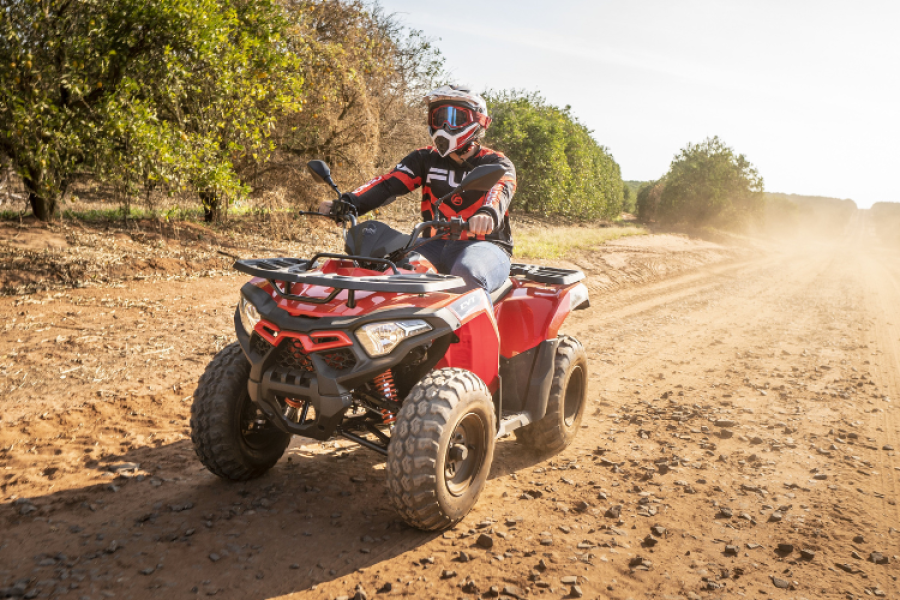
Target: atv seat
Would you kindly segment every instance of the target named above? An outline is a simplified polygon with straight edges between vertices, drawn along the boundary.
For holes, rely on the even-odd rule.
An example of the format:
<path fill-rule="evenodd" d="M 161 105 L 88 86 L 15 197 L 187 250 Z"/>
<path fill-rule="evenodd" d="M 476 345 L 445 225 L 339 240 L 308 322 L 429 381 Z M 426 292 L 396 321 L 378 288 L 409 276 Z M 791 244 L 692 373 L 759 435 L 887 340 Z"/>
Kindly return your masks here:
<path fill-rule="evenodd" d="M 507 278 L 505 282 L 496 290 L 490 293 L 490 297 L 492 304 L 496 306 L 496 304 L 512 290 L 514 286 L 511 278 Z"/>

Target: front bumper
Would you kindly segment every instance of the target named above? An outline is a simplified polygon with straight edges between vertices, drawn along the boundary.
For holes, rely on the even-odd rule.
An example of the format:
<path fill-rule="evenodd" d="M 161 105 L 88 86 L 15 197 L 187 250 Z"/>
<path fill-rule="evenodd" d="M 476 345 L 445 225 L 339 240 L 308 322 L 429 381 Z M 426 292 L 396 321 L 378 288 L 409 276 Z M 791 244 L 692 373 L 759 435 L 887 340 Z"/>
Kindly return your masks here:
<path fill-rule="evenodd" d="M 276 336 L 274 345 L 255 332 L 248 336 L 241 323 L 238 309 L 234 315 L 237 338 L 251 366 L 248 391 L 268 420 L 284 432 L 320 440 L 331 439 L 353 402 L 352 391 L 403 361 L 411 350 L 449 335 L 459 327 L 459 322 L 449 310 L 398 309 L 350 318 L 321 318 L 295 317 L 280 308 L 268 293 L 247 283 L 242 289 L 244 296 L 255 305 L 262 319 L 276 326 L 283 335 Z M 432 331 L 404 340 L 387 356 L 370 359 L 353 334 L 354 330 L 367 322 L 421 319 L 431 324 Z M 354 344 L 343 348 L 306 353 L 290 334 L 337 331 L 347 334 Z M 306 402 L 312 406 L 315 417 L 298 423 L 285 416 L 285 398 Z"/>

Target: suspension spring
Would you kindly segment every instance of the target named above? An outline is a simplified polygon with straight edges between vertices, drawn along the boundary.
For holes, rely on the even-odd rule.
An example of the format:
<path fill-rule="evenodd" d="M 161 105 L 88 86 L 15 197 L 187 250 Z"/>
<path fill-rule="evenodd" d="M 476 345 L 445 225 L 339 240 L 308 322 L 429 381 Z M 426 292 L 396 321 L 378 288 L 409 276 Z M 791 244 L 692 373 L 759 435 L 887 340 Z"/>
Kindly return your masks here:
<path fill-rule="evenodd" d="M 284 416 L 293 422 L 301 424 L 305 422 L 309 409 L 310 403 L 307 401 L 284 398 L 285 406 Z"/>
<path fill-rule="evenodd" d="M 376 389 L 385 398 L 393 402 L 398 402 L 398 396 L 392 373 L 390 369 L 386 371 L 374 378 L 373 382 Z M 396 413 L 384 407 L 381 411 L 384 424 L 390 424 L 396 421 Z"/>

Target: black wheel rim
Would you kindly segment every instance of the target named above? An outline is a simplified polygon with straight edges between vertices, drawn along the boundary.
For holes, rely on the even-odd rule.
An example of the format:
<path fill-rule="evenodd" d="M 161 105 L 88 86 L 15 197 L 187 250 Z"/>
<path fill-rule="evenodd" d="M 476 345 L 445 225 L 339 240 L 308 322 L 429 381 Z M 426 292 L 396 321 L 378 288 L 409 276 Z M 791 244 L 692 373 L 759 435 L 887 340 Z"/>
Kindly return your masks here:
<path fill-rule="evenodd" d="M 566 427 L 572 427 L 580 410 L 584 397 L 584 372 L 580 365 L 574 368 L 570 374 L 565 393 L 564 408 L 564 422 Z"/>
<path fill-rule="evenodd" d="M 475 413 L 467 413 L 457 424 L 450 438 L 445 459 L 445 482 L 448 492 L 455 496 L 461 496 L 467 491 L 479 473 L 483 463 L 486 449 L 486 426 L 482 417 Z"/>
<path fill-rule="evenodd" d="M 240 413 L 238 425 L 241 438 L 246 446 L 254 450 L 265 450 L 271 442 L 271 435 L 273 426 L 271 425 L 257 406 L 250 398 L 248 393 L 244 392 L 240 401 Z"/>

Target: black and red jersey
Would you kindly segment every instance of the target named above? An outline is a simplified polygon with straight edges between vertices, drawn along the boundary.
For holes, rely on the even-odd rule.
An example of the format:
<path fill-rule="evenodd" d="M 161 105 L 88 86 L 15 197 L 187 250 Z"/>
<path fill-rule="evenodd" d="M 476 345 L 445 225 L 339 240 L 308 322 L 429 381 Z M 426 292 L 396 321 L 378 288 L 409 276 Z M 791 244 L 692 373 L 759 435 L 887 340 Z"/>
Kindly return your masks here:
<path fill-rule="evenodd" d="M 508 210 L 516 187 L 516 174 L 512 162 L 501 153 L 484 147 L 461 165 L 448 156 L 442 158 L 431 146 L 413 151 L 407 156 L 389 173 L 371 180 L 348 195 L 361 214 L 368 212 L 393 201 L 396 197 L 422 187 L 421 215 L 424 221 L 434 221 L 434 205 L 438 199 L 452 191 L 462 180 L 471 168 L 485 164 L 501 164 L 506 170 L 504 177 L 488 192 L 466 191 L 451 197 L 440 206 L 439 211 L 447 218 L 458 217 L 467 220 L 476 213 L 489 214 L 494 220 L 494 230 L 486 236 L 477 236 L 499 246 L 511 255 L 513 247 Z"/>

